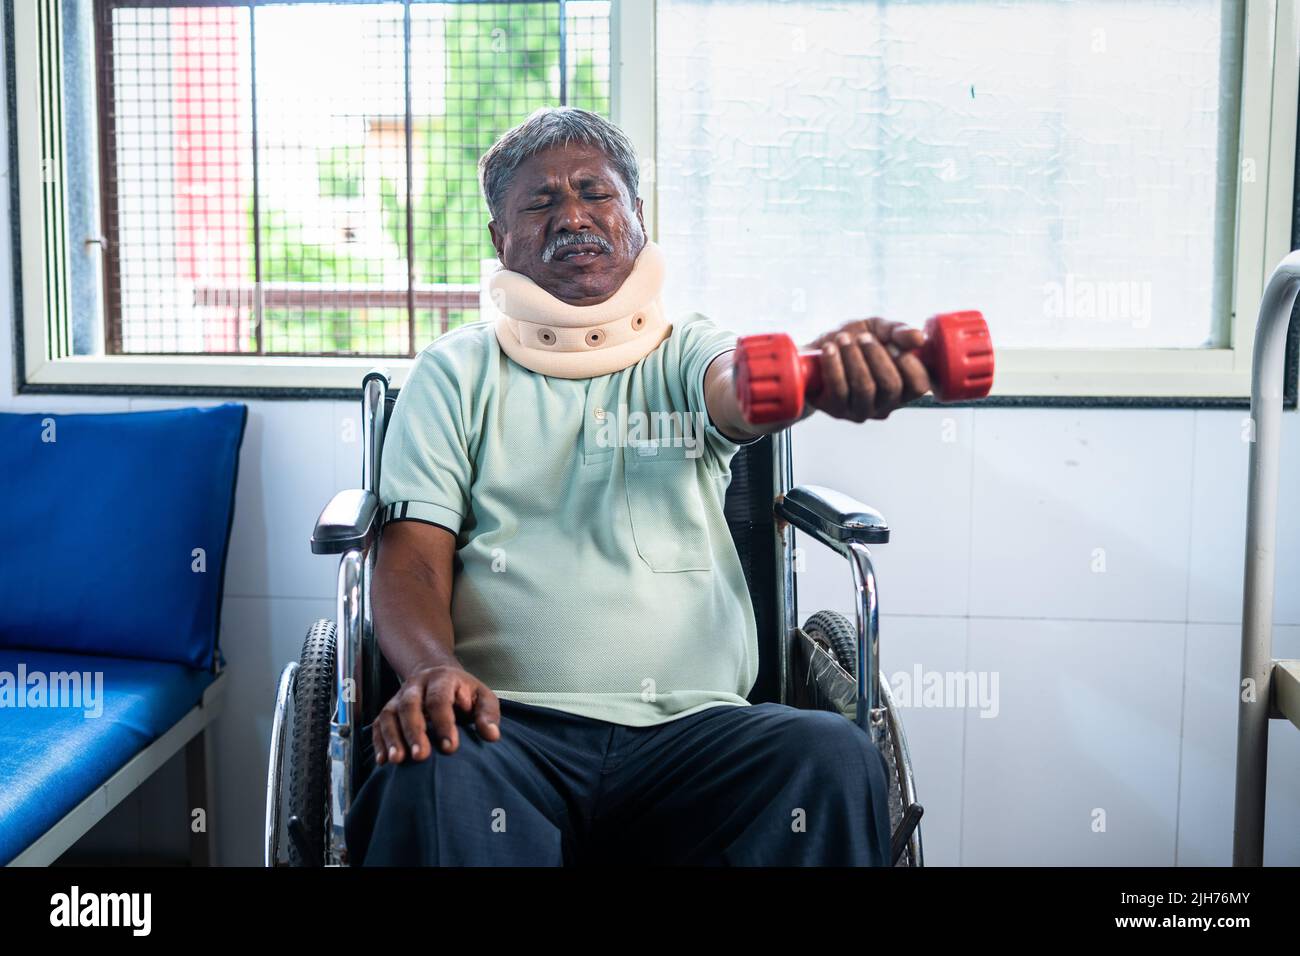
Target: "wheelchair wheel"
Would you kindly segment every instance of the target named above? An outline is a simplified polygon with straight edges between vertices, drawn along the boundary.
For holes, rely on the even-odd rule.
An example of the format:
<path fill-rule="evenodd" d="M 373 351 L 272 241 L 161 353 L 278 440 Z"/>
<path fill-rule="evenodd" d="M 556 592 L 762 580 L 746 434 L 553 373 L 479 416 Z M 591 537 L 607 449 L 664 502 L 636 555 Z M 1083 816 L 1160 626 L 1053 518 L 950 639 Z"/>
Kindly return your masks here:
<path fill-rule="evenodd" d="M 304 640 L 295 686 L 292 742 L 289 749 L 288 854 L 292 866 L 324 866 L 325 860 L 330 794 L 328 746 L 335 691 L 336 624 L 329 620 L 318 620 L 310 629 Z"/>
<path fill-rule="evenodd" d="M 855 625 L 843 615 L 834 611 L 822 610 L 810 616 L 804 624 L 803 630 L 813 641 L 823 647 L 849 675 L 856 675 L 857 649 L 857 633 Z"/>
<path fill-rule="evenodd" d="M 895 866 L 914 867 L 923 865 L 919 824 L 923 810 L 915 801 L 915 788 L 912 778 L 910 757 L 897 706 L 888 684 L 882 674 L 880 683 L 881 705 L 884 711 L 885 732 L 883 736 L 884 754 L 889 771 L 889 798 L 891 833 L 895 844 L 901 843 L 900 847 L 894 848 L 897 854 Z"/>
<path fill-rule="evenodd" d="M 888 772 L 890 831 L 897 841 L 904 841 L 895 866 L 921 866 L 921 852 L 919 825 L 921 808 L 916 806 L 909 753 L 897 707 L 887 682 L 881 674 L 880 681 L 880 705 L 884 718 L 879 732 L 872 735 L 886 761 Z M 851 677 L 856 677 L 857 663 L 857 628 L 849 619 L 838 612 L 825 610 L 811 615 L 802 629 L 813 642 L 824 648 Z"/>

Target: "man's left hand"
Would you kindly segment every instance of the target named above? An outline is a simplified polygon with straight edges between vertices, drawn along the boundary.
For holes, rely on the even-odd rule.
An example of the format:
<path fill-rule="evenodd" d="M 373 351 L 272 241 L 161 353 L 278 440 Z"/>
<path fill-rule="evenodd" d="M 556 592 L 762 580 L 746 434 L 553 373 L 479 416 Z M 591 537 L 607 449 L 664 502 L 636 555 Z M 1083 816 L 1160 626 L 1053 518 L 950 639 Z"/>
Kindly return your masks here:
<path fill-rule="evenodd" d="M 926 338 L 921 330 L 880 318 L 851 321 L 813 341 L 807 348 L 821 350 L 821 390 L 808 399 L 809 405 L 834 417 L 860 422 L 885 419 L 891 412 L 925 394 L 930 388 L 929 374 L 917 355 Z"/>

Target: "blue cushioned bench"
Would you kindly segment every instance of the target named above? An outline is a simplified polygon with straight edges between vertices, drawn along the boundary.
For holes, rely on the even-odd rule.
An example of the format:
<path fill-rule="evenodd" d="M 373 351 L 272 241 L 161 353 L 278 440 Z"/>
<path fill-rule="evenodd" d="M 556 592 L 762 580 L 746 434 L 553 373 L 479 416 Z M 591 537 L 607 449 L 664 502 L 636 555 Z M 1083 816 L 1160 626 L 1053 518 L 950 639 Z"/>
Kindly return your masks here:
<path fill-rule="evenodd" d="M 247 408 L 231 403 L 207 408 L 112 414 L 0 414 L 0 511 L 12 548 L 0 581 L 0 864 L 50 864 L 161 765 L 185 748 L 189 806 L 211 814 L 204 757 L 206 728 L 218 713 L 224 680 L 217 642 L 222 587 L 234 507 L 234 491 Z M 207 831 L 191 835 L 192 863 L 208 862 Z"/>

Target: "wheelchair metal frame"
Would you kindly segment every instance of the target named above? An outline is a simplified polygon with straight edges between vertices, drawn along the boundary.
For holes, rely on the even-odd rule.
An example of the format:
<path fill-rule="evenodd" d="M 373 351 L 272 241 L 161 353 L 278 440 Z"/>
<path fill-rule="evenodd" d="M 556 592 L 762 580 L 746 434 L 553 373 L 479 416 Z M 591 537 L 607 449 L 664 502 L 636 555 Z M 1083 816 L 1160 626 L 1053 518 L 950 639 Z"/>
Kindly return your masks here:
<path fill-rule="evenodd" d="M 856 673 L 842 691 L 854 700 L 854 720 L 879 748 L 892 748 L 891 767 L 911 829 L 901 850 L 911 866 L 923 866 L 920 815 L 910 757 L 896 708 L 879 671 L 879 608 L 875 575 L 868 543 L 887 543 L 890 532 L 881 514 L 829 489 L 793 486 L 791 446 L 787 430 L 772 436 L 777 537 L 775 558 L 781 571 L 775 607 L 784 638 L 779 644 L 779 702 L 790 703 L 795 642 L 808 639 L 799 628 L 796 596 L 794 531 L 798 529 L 843 556 L 849 564 L 854 588 L 857 649 Z M 335 710 L 330 725 L 328 750 L 330 791 L 326 851 L 326 865 L 348 865 L 344 823 L 359 783 L 354 747 L 368 706 L 379 698 L 381 662 L 368 600 L 381 519 L 378 494 L 390 378 L 384 370 L 371 370 L 362 385 L 363 488 L 339 493 L 323 512 L 311 543 L 316 554 L 340 554 L 336 616 Z M 290 701 L 294 694 L 298 662 L 290 662 L 283 670 L 277 688 L 268 771 L 264 853 L 266 866 L 277 865 L 280 850 L 282 773 Z"/>

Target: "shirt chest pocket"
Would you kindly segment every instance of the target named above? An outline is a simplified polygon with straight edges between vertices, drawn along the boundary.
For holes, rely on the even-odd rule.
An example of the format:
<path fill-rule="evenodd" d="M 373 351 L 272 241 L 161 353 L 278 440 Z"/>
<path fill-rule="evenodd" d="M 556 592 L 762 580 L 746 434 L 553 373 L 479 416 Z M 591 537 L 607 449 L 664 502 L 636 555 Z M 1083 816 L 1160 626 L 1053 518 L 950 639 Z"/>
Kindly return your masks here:
<path fill-rule="evenodd" d="M 629 445 L 624 448 L 625 478 L 628 508 L 636 547 L 640 556 L 654 572 L 711 571 L 712 563 L 707 517 L 700 487 L 700 459 L 684 446 Z"/>

